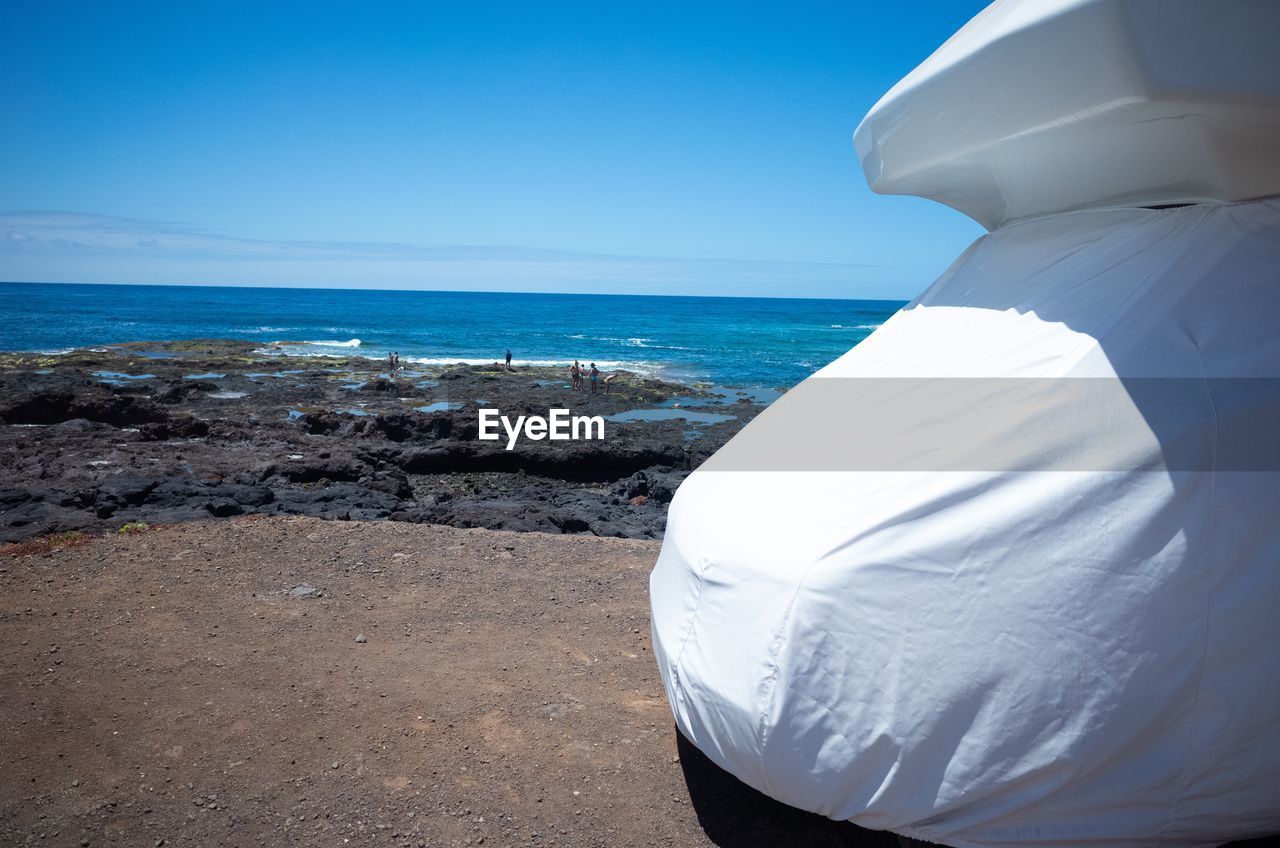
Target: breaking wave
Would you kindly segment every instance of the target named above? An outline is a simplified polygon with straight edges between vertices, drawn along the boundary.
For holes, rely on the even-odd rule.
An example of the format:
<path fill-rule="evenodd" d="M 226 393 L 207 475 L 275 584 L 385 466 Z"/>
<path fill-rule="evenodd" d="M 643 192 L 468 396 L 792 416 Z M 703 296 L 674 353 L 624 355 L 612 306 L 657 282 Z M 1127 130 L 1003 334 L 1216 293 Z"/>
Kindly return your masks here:
<path fill-rule="evenodd" d="M 346 341 L 330 340 L 309 340 L 301 342 L 301 344 L 323 347 L 357 348 L 361 346 L 361 339 L 354 338 Z"/>

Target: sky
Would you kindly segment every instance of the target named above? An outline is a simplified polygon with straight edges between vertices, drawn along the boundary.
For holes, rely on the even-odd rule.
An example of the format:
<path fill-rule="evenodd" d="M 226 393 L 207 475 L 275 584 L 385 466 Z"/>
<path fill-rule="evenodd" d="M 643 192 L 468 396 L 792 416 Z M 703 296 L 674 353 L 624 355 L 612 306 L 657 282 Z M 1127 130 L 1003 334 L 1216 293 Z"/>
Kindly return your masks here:
<path fill-rule="evenodd" d="M 873 195 L 866 186 L 850 137 L 860 118 L 886 90 L 982 8 L 983 2 L 694 3 L 422 2 L 301 3 L 5 1 L 0 18 L 0 281 L 158 283 L 908 299 L 924 289 L 982 230 L 962 214 L 922 199 Z"/>

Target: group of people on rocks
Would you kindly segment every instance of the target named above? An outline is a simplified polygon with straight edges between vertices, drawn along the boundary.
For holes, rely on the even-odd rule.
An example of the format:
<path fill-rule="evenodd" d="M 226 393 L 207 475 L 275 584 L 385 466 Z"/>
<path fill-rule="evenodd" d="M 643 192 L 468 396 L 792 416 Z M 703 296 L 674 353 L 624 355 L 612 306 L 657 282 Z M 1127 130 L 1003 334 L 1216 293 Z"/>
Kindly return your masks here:
<path fill-rule="evenodd" d="M 590 393 L 595 394 L 602 389 L 604 393 L 608 393 L 612 382 L 617 378 L 618 374 L 603 375 L 593 361 L 588 367 L 583 365 L 577 360 L 570 366 L 571 388 L 575 391 L 584 391 L 588 382 L 590 383 Z M 507 370 L 511 370 L 512 352 L 507 349 L 505 357 L 505 366 Z"/>
<path fill-rule="evenodd" d="M 573 364 L 570 368 L 571 386 L 574 391 L 585 391 L 586 382 L 590 383 L 590 394 L 596 394 L 603 385 L 603 392 L 608 393 L 612 382 L 617 378 L 618 374 L 611 374 L 603 377 L 595 363 L 590 363 L 589 368 L 582 365 L 578 360 L 574 360 Z M 388 357 L 388 364 L 390 373 L 393 378 L 400 368 L 400 361 L 398 352 L 392 352 Z M 505 354 L 505 370 L 511 370 L 512 356 L 511 350 L 507 350 Z"/>
<path fill-rule="evenodd" d="M 593 394 L 597 392 L 600 379 L 600 373 L 595 364 L 591 362 L 589 371 L 576 360 L 570 368 L 572 390 L 584 391 L 584 377 L 590 381 L 590 392 Z M 606 392 L 610 377 L 605 379 Z"/>
<path fill-rule="evenodd" d="M 568 370 L 573 391 L 578 392 L 585 391 L 586 383 L 590 379 L 591 387 L 591 395 L 595 395 L 603 385 L 605 395 L 609 394 L 609 386 L 618 378 L 618 374 L 610 374 L 603 378 L 600 374 L 600 369 L 596 368 L 595 363 L 591 363 L 590 370 L 575 359 Z"/>

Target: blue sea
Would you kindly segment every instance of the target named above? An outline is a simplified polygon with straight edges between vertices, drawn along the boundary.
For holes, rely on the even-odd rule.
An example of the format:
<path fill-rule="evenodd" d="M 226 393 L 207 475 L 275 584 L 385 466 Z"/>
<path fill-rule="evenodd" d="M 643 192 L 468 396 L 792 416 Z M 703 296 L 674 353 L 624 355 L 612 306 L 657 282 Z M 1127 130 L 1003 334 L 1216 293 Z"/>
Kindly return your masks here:
<path fill-rule="evenodd" d="M 565 364 L 573 359 L 679 379 L 705 381 L 730 386 L 789 387 L 850 349 L 905 304 L 895 301 L 737 298 L 164 286 L 0 283 L 3 319 L 0 323 L 0 349 L 54 351 L 124 342 L 211 338 L 246 339 L 267 345 L 279 341 L 306 342 L 293 349 L 310 354 L 384 356 L 396 350 L 405 363 L 493 362 L 510 349 L 517 364 Z"/>

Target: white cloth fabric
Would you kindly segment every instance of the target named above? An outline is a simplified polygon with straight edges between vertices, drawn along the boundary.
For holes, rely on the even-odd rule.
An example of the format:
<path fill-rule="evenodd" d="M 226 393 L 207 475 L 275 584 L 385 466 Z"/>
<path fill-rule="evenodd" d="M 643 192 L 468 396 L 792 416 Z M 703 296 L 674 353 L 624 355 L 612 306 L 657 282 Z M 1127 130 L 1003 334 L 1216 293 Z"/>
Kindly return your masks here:
<path fill-rule="evenodd" d="M 869 184 L 878 193 L 925 196 L 956 208 L 991 229 L 1009 221 L 1075 209 L 1188 202 L 1226 202 L 1280 194 L 1280 4 L 1274 0 L 997 0 L 886 94 L 860 124 L 853 138 Z"/>
<path fill-rule="evenodd" d="M 723 768 L 776 799 L 823 815 L 951 846 L 1198 846 L 1280 831 L 1280 495 L 1277 469 L 1141 470 L 752 470 L 751 431 L 759 426 L 809 439 L 811 421 L 790 411 L 786 395 L 679 488 L 651 583 L 654 649 L 679 730 Z M 979 239 L 927 292 L 811 381 L 883 378 L 1186 378 L 1192 382 L 1280 376 L 1280 200 L 1207 207 L 1080 211 L 1005 226 Z M 1192 435 L 1225 452 L 1210 391 Z"/>

